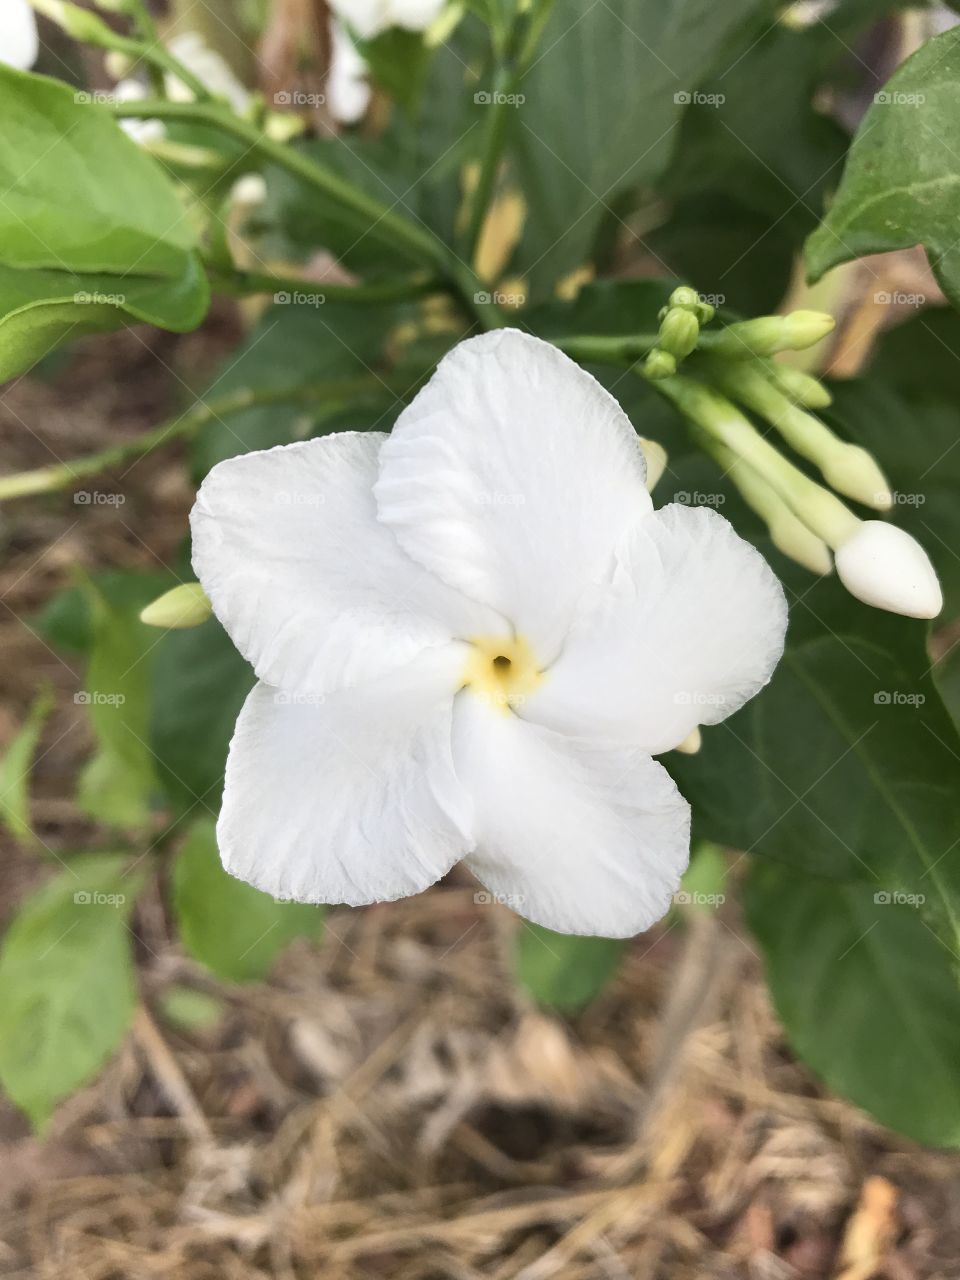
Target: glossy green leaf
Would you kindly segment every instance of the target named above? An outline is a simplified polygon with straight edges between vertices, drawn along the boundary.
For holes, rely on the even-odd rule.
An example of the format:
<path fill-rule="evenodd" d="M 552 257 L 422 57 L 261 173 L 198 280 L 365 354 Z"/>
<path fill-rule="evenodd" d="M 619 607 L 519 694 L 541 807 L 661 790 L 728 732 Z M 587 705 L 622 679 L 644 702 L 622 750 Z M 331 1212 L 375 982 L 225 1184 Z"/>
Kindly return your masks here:
<path fill-rule="evenodd" d="M 861 883 L 835 884 L 765 862 L 753 865 L 744 890 L 747 919 L 762 947 L 773 1000 L 792 1047 L 832 1089 L 861 1106 L 883 1123 L 921 1142 L 937 1146 L 960 1146 L 960 995 L 952 969 L 956 960 L 927 926 L 915 902 L 892 889 Z"/>
<path fill-rule="evenodd" d="M 135 874 L 124 875 L 124 858 L 109 855 L 74 860 L 63 872 L 23 902 L 0 948 L 0 1083 L 37 1129 L 43 1127 L 58 1101 L 92 1078 L 116 1049 L 128 1025 L 136 1000 L 127 921 L 141 883 Z"/>
<path fill-rule="evenodd" d="M 625 944 L 624 940 L 559 934 L 541 926 L 522 921 L 516 935 L 514 958 L 514 972 L 519 983 L 539 1004 L 560 1010 L 573 1011 L 588 1005 L 600 992 L 616 972 Z"/>
<path fill-rule="evenodd" d="M 927 42 L 899 68 L 875 100 L 857 132 L 838 191 L 824 221 L 807 243 L 806 257 L 809 276 L 816 281 L 831 267 L 863 255 L 923 244 L 940 283 L 955 305 L 960 305 L 960 260 L 955 211 L 960 193 L 960 166 L 954 141 L 960 124 L 960 29 L 955 28 Z"/>
<path fill-rule="evenodd" d="M 730 38 L 770 6 L 763 0 L 728 0 L 722 5 L 710 0 L 614 0 L 585 7 L 580 0 L 558 0 L 543 34 L 537 56 L 519 88 L 523 99 L 511 108 L 510 135 L 518 176 L 529 205 L 527 228 L 516 264 L 520 274 L 529 277 L 534 296 L 543 296 L 556 279 L 590 258 L 598 231 L 605 218 L 615 218 L 620 197 L 649 183 L 667 167 L 675 144 L 681 115 L 711 67 L 728 65 Z M 489 106 L 480 102 L 473 115 L 478 123 Z"/>
<path fill-rule="evenodd" d="M 173 899 L 181 939 L 188 952 L 220 977 L 235 982 L 256 981 L 266 977 L 279 953 L 296 937 L 319 938 L 323 929 L 325 908 L 292 902 L 279 902 L 226 873 L 221 864 L 213 821 L 205 818 L 195 822 L 178 856 L 173 873 Z"/>
<path fill-rule="evenodd" d="M 0 758 L 0 819 L 15 839 L 28 843 L 36 842 L 30 823 L 29 802 L 29 781 L 40 736 L 54 704 L 52 690 L 44 689 L 36 697 L 23 724 Z"/>

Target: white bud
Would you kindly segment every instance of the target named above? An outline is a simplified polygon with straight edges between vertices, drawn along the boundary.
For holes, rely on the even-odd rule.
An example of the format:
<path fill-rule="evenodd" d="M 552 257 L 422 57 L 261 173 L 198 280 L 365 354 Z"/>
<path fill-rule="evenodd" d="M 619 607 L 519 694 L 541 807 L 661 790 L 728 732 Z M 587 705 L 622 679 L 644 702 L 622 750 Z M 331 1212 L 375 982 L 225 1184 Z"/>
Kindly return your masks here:
<path fill-rule="evenodd" d="M 702 744 L 702 735 L 699 727 L 695 725 L 694 729 L 673 749 L 685 754 L 695 754 L 700 751 Z"/>
<path fill-rule="evenodd" d="M 668 456 L 666 451 L 659 442 L 640 436 L 639 440 L 646 464 L 646 486 L 648 493 L 652 491 L 662 476 L 667 466 Z"/>
<path fill-rule="evenodd" d="M 913 537 L 895 525 L 871 520 L 862 523 L 836 550 L 835 560 L 837 572 L 844 585 L 855 597 L 872 606 L 910 617 L 932 619 L 940 613 L 943 603 L 942 592 L 937 575 L 925 551 Z"/>
<path fill-rule="evenodd" d="M 267 188 L 266 181 L 260 173 L 249 173 L 244 175 L 235 182 L 231 192 L 231 199 L 234 204 L 252 208 L 264 203 L 267 197 Z"/>

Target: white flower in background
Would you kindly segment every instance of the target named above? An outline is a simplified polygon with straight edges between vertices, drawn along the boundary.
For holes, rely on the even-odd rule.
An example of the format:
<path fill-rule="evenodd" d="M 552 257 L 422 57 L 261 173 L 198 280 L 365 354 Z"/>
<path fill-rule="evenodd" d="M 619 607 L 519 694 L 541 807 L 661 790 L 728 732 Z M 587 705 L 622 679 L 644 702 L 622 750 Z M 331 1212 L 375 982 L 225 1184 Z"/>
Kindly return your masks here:
<path fill-rule="evenodd" d="M 369 39 L 394 26 L 413 31 L 422 31 L 431 25 L 444 7 L 446 0 L 331 0 L 331 10 L 363 39 Z"/>
<path fill-rule="evenodd" d="M 0 63 L 25 71 L 34 65 L 39 53 L 39 41 L 34 11 L 26 0 L 1 0 L 0 5 Z"/>
<path fill-rule="evenodd" d="M 168 44 L 168 50 L 214 94 L 227 100 L 235 112 L 243 115 L 250 105 L 251 95 L 221 56 L 204 43 L 203 39 L 197 32 L 187 32 L 173 38 Z M 121 128 L 135 141 L 142 145 L 148 145 L 166 138 L 166 126 L 157 119 L 124 119 L 119 121 Z M 115 93 L 119 101 L 139 101 L 151 95 L 145 82 L 136 78 L 124 78 L 115 86 Z M 192 101 L 194 94 L 177 78 L 169 73 L 164 77 L 167 93 L 173 101 Z"/>
<path fill-rule="evenodd" d="M 367 65 L 340 22 L 332 21 L 331 26 L 331 63 L 326 85 L 327 99 L 331 113 L 336 120 L 349 125 L 358 121 L 365 113 L 371 99 L 371 91 L 367 78 Z"/>
<path fill-rule="evenodd" d="M 392 434 L 346 432 L 220 462 L 204 480 L 191 517 L 194 567 L 218 617 L 260 678 L 239 717 L 230 750 L 218 836 L 226 870 L 279 898 L 362 905 L 424 891 L 462 858 L 482 882 L 533 921 L 570 933 L 627 936 L 646 929 L 666 912 L 688 860 L 689 810 L 666 770 L 651 757 L 685 741 L 698 724 L 720 722 L 766 684 L 782 651 L 787 612 L 782 589 L 762 557 L 714 510 L 672 505 L 653 511 L 639 439 L 619 405 L 594 379 L 551 345 L 514 330 L 500 330 L 459 344 L 400 417 Z"/>

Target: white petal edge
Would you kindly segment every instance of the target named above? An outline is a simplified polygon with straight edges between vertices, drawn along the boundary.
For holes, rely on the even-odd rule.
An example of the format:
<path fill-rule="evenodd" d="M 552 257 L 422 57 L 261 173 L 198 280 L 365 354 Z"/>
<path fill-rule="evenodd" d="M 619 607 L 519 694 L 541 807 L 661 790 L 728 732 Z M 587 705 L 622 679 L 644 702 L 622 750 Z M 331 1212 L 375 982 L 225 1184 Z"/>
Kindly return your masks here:
<path fill-rule="evenodd" d="M 0 15 L 0 62 L 20 70 L 27 70 L 33 66 L 39 54 L 39 38 L 34 12 L 27 0 L 3 0 L 3 9 Z"/>
<path fill-rule="evenodd" d="M 611 583 L 586 596 L 560 655 L 520 714 L 562 732 L 595 735 L 631 744 L 654 754 L 676 747 L 700 724 L 712 725 L 731 715 L 768 682 L 782 654 L 787 623 L 787 605 L 781 585 L 759 552 L 735 532 L 731 523 L 711 509 L 672 504 L 635 523 L 617 550 L 618 567 Z"/>
<path fill-rule="evenodd" d="M 285 689 L 324 693 L 398 670 L 424 650 L 470 634 L 494 634 L 507 628 L 491 611 L 468 601 L 404 554 L 390 530 L 377 521 L 372 489 L 384 434 L 347 432 L 234 457 L 216 465 L 204 480 L 191 515 L 194 569 L 222 624 L 262 681 Z"/>
<path fill-rule="evenodd" d="M 647 929 L 666 913 L 689 860 L 690 811 L 664 767 L 638 750 L 602 742 L 565 737 L 489 706 L 466 690 L 458 696 L 454 710 L 453 751 L 457 773 L 474 804 L 476 849 L 465 862 L 489 891 L 524 917 L 557 932 L 626 938 Z"/>
<path fill-rule="evenodd" d="M 362 905 L 418 893 L 437 881 L 471 848 L 471 804 L 454 771 L 451 753 L 452 704 L 465 657 L 465 646 L 453 643 L 370 685 L 322 697 L 284 693 L 261 683 L 252 690 L 240 714 L 230 748 L 217 835 L 223 865 L 229 873 L 278 898 L 305 902 Z"/>
<path fill-rule="evenodd" d="M 380 477 L 374 490 L 380 515 L 410 555 L 454 587 L 500 611 L 531 644 L 542 665 L 556 656 L 583 590 L 609 572 L 616 543 L 631 521 L 653 509 L 645 484 L 645 463 L 638 437 L 617 401 L 592 377 L 551 344 L 517 330 L 503 328 L 459 344 L 441 362 L 431 380 L 401 414 L 381 454 Z"/>

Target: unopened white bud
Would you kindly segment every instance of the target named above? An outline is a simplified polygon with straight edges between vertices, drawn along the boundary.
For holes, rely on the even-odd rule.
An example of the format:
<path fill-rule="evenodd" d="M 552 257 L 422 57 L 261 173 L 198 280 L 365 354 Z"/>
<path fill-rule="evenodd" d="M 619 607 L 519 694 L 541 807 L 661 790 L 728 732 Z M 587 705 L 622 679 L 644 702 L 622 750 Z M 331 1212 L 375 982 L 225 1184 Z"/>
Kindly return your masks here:
<path fill-rule="evenodd" d="M 940 613 L 943 603 L 941 587 L 935 570 L 922 546 L 910 535 L 896 526 L 882 521 L 866 521 L 836 549 L 836 570 L 843 584 L 852 595 L 869 605 L 913 618 L 932 619 Z"/>
<path fill-rule="evenodd" d="M 183 584 L 163 594 L 144 608 L 140 614 L 140 620 L 148 625 L 162 628 L 185 629 L 200 625 L 212 616 L 212 607 L 200 584 L 196 582 Z"/>
<path fill-rule="evenodd" d="M 252 208 L 265 202 L 267 195 L 267 186 L 264 177 L 258 173 L 248 173 L 237 180 L 231 191 L 231 199 L 234 204 Z"/>
<path fill-rule="evenodd" d="M 639 440 L 646 464 L 646 486 L 648 493 L 652 491 L 662 476 L 667 466 L 668 456 L 663 446 L 658 442 L 641 436 Z"/>
<path fill-rule="evenodd" d="M 700 729 L 697 725 L 674 749 L 685 754 L 695 754 L 700 751 L 702 744 L 702 737 Z"/>

